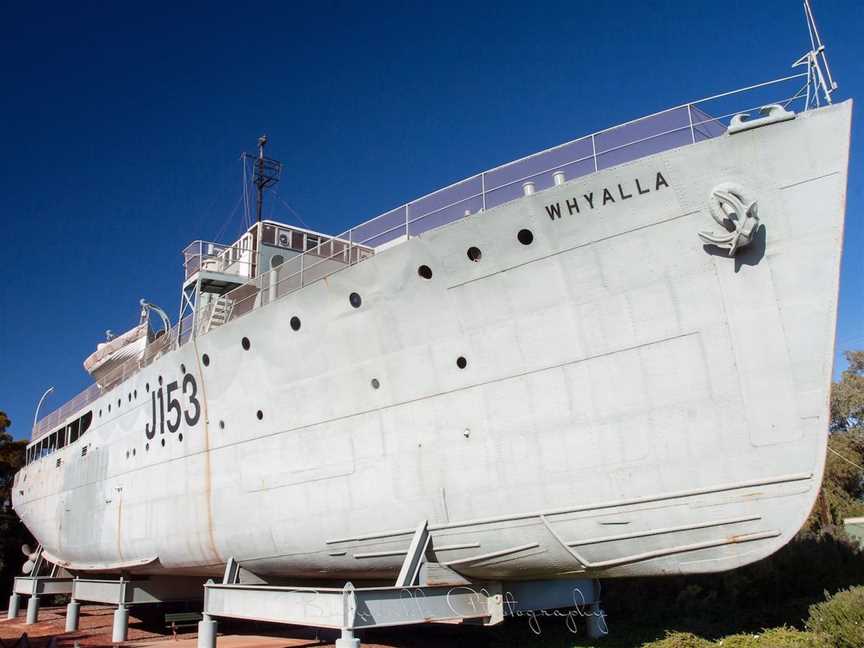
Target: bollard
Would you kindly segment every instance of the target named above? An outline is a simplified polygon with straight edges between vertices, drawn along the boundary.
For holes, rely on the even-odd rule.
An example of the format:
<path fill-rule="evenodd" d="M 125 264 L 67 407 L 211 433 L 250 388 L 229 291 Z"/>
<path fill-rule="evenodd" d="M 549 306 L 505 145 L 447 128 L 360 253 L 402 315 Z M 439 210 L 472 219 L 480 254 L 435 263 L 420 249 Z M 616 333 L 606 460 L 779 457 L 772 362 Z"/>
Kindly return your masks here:
<path fill-rule="evenodd" d="M 74 599 L 71 599 L 67 606 L 65 630 L 67 632 L 73 632 L 78 630 L 79 620 L 79 612 L 80 606 L 79 602 Z"/>
<path fill-rule="evenodd" d="M 212 619 L 209 615 L 203 613 L 202 619 L 198 624 L 198 648 L 216 648 L 217 624 L 216 620 Z"/>
<path fill-rule="evenodd" d="M 19 613 L 20 605 L 20 596 L 16 593 L 12 593 L 14 594 L 10 595 L 9 604 L 7 615 L 7 619 L 13 619 L 17 617 Z"/>
<path fill-rule="evenodd" d="M 127 638 L 128 626 L 128 609 L 121 604 L 115 611 L 113 618 L 112 643 L 116 643 L 125 642 Z"/>
<path fill-rule="evenodd" d="M 38 620 L 39 604 L 39 600 L 37 596 L 31 596 L 28 602 L 27 610 L 26 623 L 27 625 L 31 625 L 36 624 Z"/>

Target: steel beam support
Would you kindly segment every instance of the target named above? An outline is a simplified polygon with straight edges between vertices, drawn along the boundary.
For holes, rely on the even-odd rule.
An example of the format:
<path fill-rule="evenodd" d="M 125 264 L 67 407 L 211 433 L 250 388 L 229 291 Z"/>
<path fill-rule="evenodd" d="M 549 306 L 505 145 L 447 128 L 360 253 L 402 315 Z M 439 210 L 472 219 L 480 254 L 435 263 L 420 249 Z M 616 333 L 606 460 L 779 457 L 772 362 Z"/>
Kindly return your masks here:
<path fill-rule="evenodd" d="M 67 606 L 65 625 L 65 632 L 73 632 L 78 630 L 79 623 L 80 603 L 74 599 L 71 599 Z"/>
<path fill-rule="evenodd" d="M 602 609 L 599 602 L 595 602 L 591 606 L 587 624 L 588 626 L 588 636 L 592 639 L 598 639 L 608 635 L 608 627 L 605 620 L 605 613 Z"/>
<path fill-rule="evenodd" d="M 28 601 L 26 619 L 26 625 L 32 625 L 38 623 L 39 601 L 39 597 L 33 594 Z"/>
<path fill-rule="evenodd" d="M 198 629 L 197 648 L 216 648 L 217 628 L 217 621 L 205 613 L 202 615 L 202 619 L 198 624 Z"/>
<path fill-rule="evenodd" d="M 335 641 L 335 648 L 360 648 L 360 639 L 355 637 L 353 631 L 348 629 L 342 629 L 340 638 Z"/>
<path fill-rule="evenodd" d="M 7 614 L 7 619 L 12 619 L 16 618 L 19 613 L 20 608 L 20 604 L 21 598 L 19 594 L 15 593 L 10 595 L 9 604 Z"/>
<path fill-rule="evenodd" d="M 395 584 L 396 587 L 409 587 L 417 584 L 419 572 L 431 539 L 428 529 L 428 520 L 423 520 L 416 529 L 411 542 L 406 556 Z"/>
<path fill-rule="evenodd" d="M 128 630 L 128 619 L 129 613 L 128 608 L 123 605 L 119 605 L 115 611 L 113 617 L 112 642 L 117 643 L 125 642 L 127 640 Z"/>
<path fill-rule="evenodd" d="M 343 588 L 316 588 L 206 583 L 204 615 L 356 631 L 360 629 L 424 623 L 438 621 L 459 621 L 474 619 L 490 625 L 501 622 L 504 615 L 502 588 L 500 582 L 463 586 L 398 587 L 355 588 L 349 583 Z"/>

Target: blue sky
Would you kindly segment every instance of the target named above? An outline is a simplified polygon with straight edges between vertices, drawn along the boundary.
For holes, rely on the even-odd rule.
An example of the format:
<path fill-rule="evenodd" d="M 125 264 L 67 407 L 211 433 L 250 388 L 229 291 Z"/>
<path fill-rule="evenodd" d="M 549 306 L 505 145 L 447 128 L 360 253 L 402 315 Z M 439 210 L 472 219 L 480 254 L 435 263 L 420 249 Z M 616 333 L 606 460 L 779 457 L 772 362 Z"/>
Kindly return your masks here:
<path fill-rule="evenodd" d="M 336 232 L 462 177 L 596 130 L 693 99 L 788 74 L 790 64 L 808 48 L 801 4 L 793 0 L 762 2 L 570 2 L 538 3 L 143 3 L 0 3 L 0 216 L 5 260 L 0 292 L 0 407 L 11 416 L 16 437 L 28 436 L 36 403 L 47 386 L 56 386 L 41 413 L 47 413 L 90 384 L 81 364 L 109 328 L 120 332 L 137 322 L 137 300 L 146 297 L 177 316 L 181 275 L 181 250 L 191 239 L 232 239 L 240 231 L 241 150 L 252 150 L 260 133 L 270 136 L 270 154 L 285 162 L 279 193 L 314 229 Z M 861 131 L 856 122 L 853 133 L 837 350 L 864 348 L 864 288 Z M 864 97 L 864 2 L 815 0 L 815 10 L 840 89 L 835 99 Z M 297 223 L 285 206 L 275 200 L 268 216 Z"/>

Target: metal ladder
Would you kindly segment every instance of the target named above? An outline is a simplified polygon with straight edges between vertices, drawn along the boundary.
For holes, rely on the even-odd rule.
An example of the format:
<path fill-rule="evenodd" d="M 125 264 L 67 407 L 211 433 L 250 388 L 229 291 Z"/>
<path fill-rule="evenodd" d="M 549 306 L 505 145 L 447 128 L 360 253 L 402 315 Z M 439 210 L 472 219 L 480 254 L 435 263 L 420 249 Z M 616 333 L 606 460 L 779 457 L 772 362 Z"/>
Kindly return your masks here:
<path fill-rule="evenodd" d="M 233 300 L 222 294 L 214 303 L 211 308 L 207 328 L 208 331 L 214 328 L 221 326 L 230 321 L 234 304 Z"/>

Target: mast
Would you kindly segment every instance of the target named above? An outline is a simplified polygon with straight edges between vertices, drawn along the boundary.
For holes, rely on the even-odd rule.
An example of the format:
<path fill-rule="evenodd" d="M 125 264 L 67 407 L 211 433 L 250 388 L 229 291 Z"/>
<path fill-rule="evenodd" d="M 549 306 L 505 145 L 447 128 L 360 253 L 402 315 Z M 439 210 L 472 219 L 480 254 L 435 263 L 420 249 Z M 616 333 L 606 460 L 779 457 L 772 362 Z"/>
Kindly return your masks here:
<path fill-rule="evenodd" d="M 807 107 L 810 107 L 812 86 L 812 101 L 817 107 L 821 104 L 819 90 L 826 104 L 832 103 L 831 95 L 838 87 L 831 74 L 824 45 L 819 34 L 812 8 L 809 0 L 803 0 L 804 10 L 812 49 L 794 63 L 793 67 L 808 65 Z"/>
<path fill-rule="evenodd" d="M 253 182 L 256 188 L 257 194 L 257 202 L 256 206 L 257 222 L 261 222 L 263 210 L 264 190 L 269 187 L 275 185 L 279 180 L 281 172 L 281 162 L 267 157 L 263 153 L 268 140 L 266 135 L 262 135 L 258 140 L 258 155 L 254 157 L 253 170 Z M 244 157 L 253 158 L 251 154 L 244 153 Z"/>

